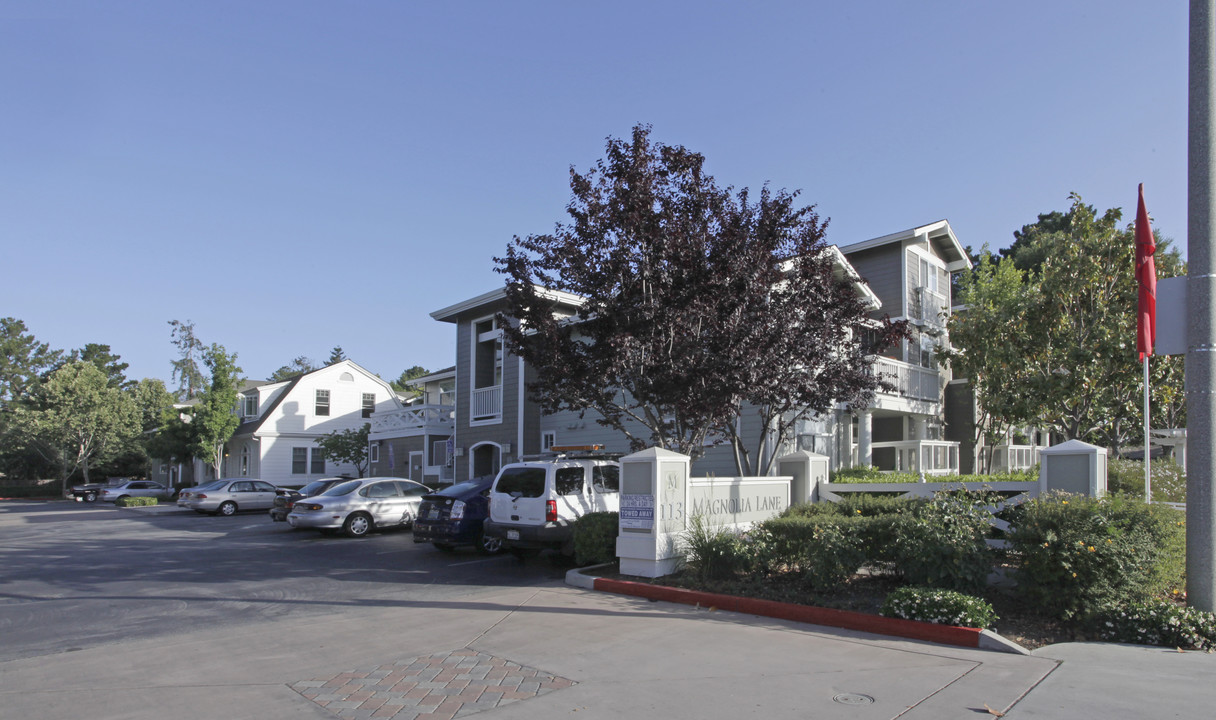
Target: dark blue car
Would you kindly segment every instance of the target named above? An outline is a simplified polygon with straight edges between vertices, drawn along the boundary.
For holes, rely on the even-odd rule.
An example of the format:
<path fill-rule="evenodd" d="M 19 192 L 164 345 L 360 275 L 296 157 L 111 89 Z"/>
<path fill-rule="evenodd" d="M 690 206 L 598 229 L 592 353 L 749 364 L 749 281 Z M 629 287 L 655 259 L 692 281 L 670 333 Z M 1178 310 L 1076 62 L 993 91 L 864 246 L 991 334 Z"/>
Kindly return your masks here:
<path fill-rule="evenodd" d="M 494 480 L 494 476 L 485 476 L 456 484 L 442 490 L 424 496 L 413 526 L 413 538 L 416 543 L 431 543 L 440 550 L 449 551 L 458 546 L 473 546 L 479 553 L 494 554 L 502 550 L 502 538 L 487 537 L 483 534 L 482 526 L 489 513 L 489 492 Z"/>

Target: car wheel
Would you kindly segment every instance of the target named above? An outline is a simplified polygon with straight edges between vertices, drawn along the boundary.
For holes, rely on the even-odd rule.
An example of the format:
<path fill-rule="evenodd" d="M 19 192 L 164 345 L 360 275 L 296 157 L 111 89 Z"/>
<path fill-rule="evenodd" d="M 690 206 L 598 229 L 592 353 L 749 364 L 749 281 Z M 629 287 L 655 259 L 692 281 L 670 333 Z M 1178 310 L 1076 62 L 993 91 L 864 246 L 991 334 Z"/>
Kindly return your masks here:
<path fill-rule="evenodd" d="M 373 526 L 373 521 L 371 517 L 364 513 L 354 513 L 347 517 L 343 525 L 343 530 L 346 535 L 350 537 L 362 537 L 372 530 Z"/>
<path fill-rule="evenodd" d="M 89 502 L 89 503 L 97 501 L 97 493 L 91 491 L 85 493 L 83 498 L 85 502 Z"/>
<path fill-rule="evenodd" d="M 233 516 L 237 511 L 237 506 L 235 502 L 231 501 L 222 502 L 217 509 L 217 513 L 224 516 Z"/>
<path fill-rule="evenodd" d="M 455 546 L 447 543 L 432 543 L 435 548 L 441 551 L 446 552 L 452 552 L 455 550 Z"/>
<path fill-rule="evenodd" d="M 501 537 L 486 536 L 482 531 L 478 536 L 475 542 L 475 548 L 478 553 L 488 555 L 499 554 L 503 549 L 503 542 Z"/>

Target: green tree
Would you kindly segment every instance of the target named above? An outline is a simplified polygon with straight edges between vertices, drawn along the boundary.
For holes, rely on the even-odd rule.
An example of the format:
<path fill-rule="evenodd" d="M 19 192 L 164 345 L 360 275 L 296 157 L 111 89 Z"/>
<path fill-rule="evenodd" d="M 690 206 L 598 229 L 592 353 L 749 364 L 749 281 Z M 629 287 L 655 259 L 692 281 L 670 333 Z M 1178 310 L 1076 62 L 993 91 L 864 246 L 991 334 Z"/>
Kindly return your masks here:
<path fill-rule="evenodd" d="M 335 346 L 332 350 L 330 355 L 326 363 L 327 366 L 332 365 L 345 360 L 348 359 L 341 346 Z"/>
<path fill-rule="evenodd" d="M 317 370 L 318 368 L 311 359 L 305 356 L 298 356 L 288 365 L 284 365 L 277 370 L 268 378 L 269 382 L 281 382 L 292 378 L 299 375 Z"/>
<path fill-rule="evenodd" d="M 194 439 L 194 450 L 190 455 L 206 460 L 211 466 L 216 478 L 220 477 L 225 445 L 240 424 L 240 419 L 236 413 L 242 371 L 235 363 L 236 353 L 228 354 L 223 346 L 213 343 L 203 354 L 202 360 L 210 374 L 209 384 L 198 396 L 198 403 L 193 406 L 190 424 Z"/>
<path fill-rule="evenodd" d="M 173 368 L 171 380 L 178 383 L 177 398 L 183 402 L 194 398 L 202 389 L 206 382 L 201 365 L 201 360 L 206 348 L 195 334 L 193 321 L 182 322 L 177 320 L 171 320 L 171 342 L 178 350 L 179 358 L 170 362 Z"/>
<path fill-rule="evenodd" d="M 431 372 L 420 366 L 416 365 L 402 371 L 400 375 L 396 380 L 390 381 L 390 386 L 395 390 L 399 392 L 413 392 L 417 390 L 408 384 L 411 380 L 428 375 Z"/>
<path fill-rule="evenodd" d="M 41 375 L 60 361 L 62 351 L 52 350 L 47 343 L 38 342 L 22 321 L 12 317 L 0 318 L 0 412 L 12 403 L 28 397 L 39 381 Z"/>
<path fill-rule="evenodd" d="M 129 364 L 121 361 L 121 356 L 112 353 L 110 346 L 106 344 L 90 343 L 83 348 L 70 352 L 69 362 L 78 360 L 92 363 L 106 375 L 109 384 L 116 388 L 128 388 L 131 384 L 124 374 Z"/>
<path fill-rule="evenodd" d="M 326 458 L 339 463 L 345 463 L 354 465 L 358 473 L 358 477 L 362 478 L 367 468 L 369 442 L 370 424 L 364 424 L 361 428 L 354 430 L 349 429 L 331 432 L 320 437 L 316 442 L 322 449 Z"/>
<path fill-rule="evenodd" d="M 40 387 L 32 403 L 18 412 L 19 423 L 38 451 L 50 462 L 59 468 L 64 489 L 70 476 L 78 469 L 82 471 L 85 482 L 89 482 L 91 464 L 106 457 L 107 453 L 120 449 L 123 443 L 139 435 L 139 412 L 131 395 L 109 385 L 107 376 L 91 362 L 75 361 L 64 365 L 50 374 Z"/>
<path fill-rule="evenodd" d="M 1015 268 L 995 267 L 990 257 L 960 281 L 960 301 L 968 309 L 951 317 L 950 334 L 954 350 L 949 359 L 958 374 L 976 377 L 979 402 L 993 415 L 994 424 L 1030 422 L 1050 428 L 1061 435 L 1115 448 L 1139 436 L 1143 381 L 1134 338 L 1137 293 L 1133 270 L 1134 245 L 1132 228 L 1120 227 L 1121 211 L 1113 208 L 1100 216 L 1074 192 L 1069 212 L 1040 215 L 1040 223 L 1022 228 L 1014 247 L 1000 266 L 1012 262 Z M 1182 357 L 1153 359 L 1151 382 L 1153 394 L 1164 400 L 1154 413 L 1160 419 L 1178 420 L 1182 413 Z M 1163 238 L 1156 257 L 1159 277 L 1168 277 L 1185 272 L 1184 262 Z"/>

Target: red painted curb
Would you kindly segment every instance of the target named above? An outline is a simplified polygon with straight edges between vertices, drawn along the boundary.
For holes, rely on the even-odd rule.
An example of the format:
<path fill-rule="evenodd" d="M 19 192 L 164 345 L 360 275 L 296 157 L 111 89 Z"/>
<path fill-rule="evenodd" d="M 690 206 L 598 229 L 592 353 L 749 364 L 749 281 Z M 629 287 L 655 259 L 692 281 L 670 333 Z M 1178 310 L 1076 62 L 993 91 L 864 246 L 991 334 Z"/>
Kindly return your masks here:
<path fill-rule="evenodd" d="M 656 600 L 716 608 L 722 610 L 846 629 L 934 642 L 970 648 L 978 648 L 982 631 L 978 629 L 944 625 L 873 615 L 850 611 L 799 605 L 668 587 L 636 582 L 603 578 L 595 578 L 593 589 Z"/>

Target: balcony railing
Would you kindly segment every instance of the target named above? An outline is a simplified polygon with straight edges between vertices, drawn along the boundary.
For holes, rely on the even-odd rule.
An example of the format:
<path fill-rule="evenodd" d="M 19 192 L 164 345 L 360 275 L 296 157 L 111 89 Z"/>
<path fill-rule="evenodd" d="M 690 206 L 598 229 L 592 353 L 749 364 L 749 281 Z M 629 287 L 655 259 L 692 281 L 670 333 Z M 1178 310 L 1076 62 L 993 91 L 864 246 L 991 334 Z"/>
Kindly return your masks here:
<path fill-rule="evenodd" d="M 889 441 L 872 443 L 873 465 L 881 470 L 900 472 L 922 473 L 927 476 L 957 475 L 959 471 L 959 443 L 950 441 L 924 440 L 912 440 L 910 441 Z"/>
<path fill-rule="evenodd" d="M 944 328 L 948 319 L 949 305 L 945 295 L 920 287 L 913 291 L 910 300 L 909 316 L 912 320 L 938 328 Z"/>
<path fill-rule="evenodd" d="M 373 413 L 369 418 L 371 425 L 370 432 L 372 436 L 383 433 L 399 434 L 431 434 L 451 431 L 454 426 L 454 406 L 429 404 L 430 405 L 415 405 L 396 410 Z"/>
<path fill-rule="evenodd" d="M 472 421 L 500 419 L 502 415 L 502 385 L 482 388 L 476 388 L 472 390 L 471 417 Z"/>
<path fill-rule="evenodd" d="M 940 400 L 940 376 L 938 371 L 879 356 L 875 363 L 874 370 L 879 377 L 895 386 L 891 393 L 903 397 L 936 402 Z"/>
<path fill-rule="evenodd" d="M 992 447 L 991 473 L 1003 473 L 1030 469 L 1039 462 L 1039 453 L 1045 447 L 1030 445 L 1003 444 Z"/>

